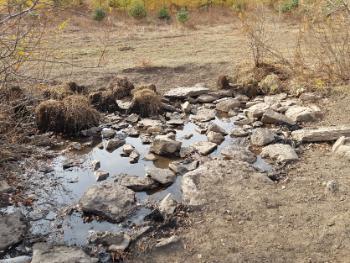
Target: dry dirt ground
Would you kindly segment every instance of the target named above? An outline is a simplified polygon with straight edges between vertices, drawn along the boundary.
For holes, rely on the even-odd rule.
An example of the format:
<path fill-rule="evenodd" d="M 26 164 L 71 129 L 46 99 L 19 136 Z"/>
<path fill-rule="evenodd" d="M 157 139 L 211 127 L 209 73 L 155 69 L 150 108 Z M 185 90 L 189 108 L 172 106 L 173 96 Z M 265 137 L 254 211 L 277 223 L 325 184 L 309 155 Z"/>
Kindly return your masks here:
<path fill-rule="evenodd" d="M 238 18 L 221 11 L 215 11 L 213 14 L 209 13 L 193 14 L 194 20 L 192 27 L 184 27 L 174 23 L 168 24 L 138 23 L 112 16 L 108 22 L 100 23 L 92 21 L 90 17 L 68 17 L 66 27 L 62 31 L 50 28 L 44 38 L 42 52 L 43 59 L 57 62 L 53 64 L 45 63 L 41 66 L 35 66 L 31 69 L 32 75 L 65 82 L 71 80 L 84 84 L 91 85 L 95 88 L 104 86 L 110 77 L 116 74 L 126 76 L 136 83 L 155 83 L 159 91 L 167 90 L 176 86 L 193 85 L 197 83 L 205 83 L 210 87 L 215 87 L 217 76 L 224 74 L 233 75 L 237 65 L 248 62 L 252 62 L 249 52 L 248 43 L 242 29 L 242 25 Z M 273 40 L 280 52 L 287 56 L 292 56 L 299 28 L 293 21 L 273 16 L 266 21 L 270 34 L 269 40 Z"/>
<path fill-rule="evenodd" d="M 299 161 L 286 167 L 286 178 L 278 183 L 267 183 L 256 179 L 253 172 L 234 161 L 208 168 L 208 175 L 203 176 L 199 184 L 201 189 L 207 192 L 205 196 L 207 204 L 202 211 L 196 211 L 189 215 L 192 222 L 191 228 L 181 229 L 180 233 L 183 243 L 165 251 L 156 250 L 151 254 L 134 259 L 129 262 L 350 262 L 350 207 L 349 203 L 350 171 L 349 162 L 332 154 L 331 145 L 325 144 L 305 145 Z M 349 124 L 349 96 L 332 95 L 323 105 L 327 113 L 323 121 L 313 125 Z M 325 184 L 331 180 L 335 180 L 339 185 L 339 191 L 335 193 L 327 192 Z"/>

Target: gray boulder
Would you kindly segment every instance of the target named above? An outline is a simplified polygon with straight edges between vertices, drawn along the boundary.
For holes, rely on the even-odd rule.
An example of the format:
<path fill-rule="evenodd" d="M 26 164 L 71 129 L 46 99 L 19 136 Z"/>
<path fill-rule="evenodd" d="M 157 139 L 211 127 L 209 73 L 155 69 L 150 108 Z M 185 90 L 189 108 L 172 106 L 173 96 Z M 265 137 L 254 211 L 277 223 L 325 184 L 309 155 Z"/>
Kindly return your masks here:
<path fill-rule="evenodd" d="M 254 153 L 253 153 L 249 150 L 245 148 L 240 146 L 236 146 L 232 145 L 233 146 L 228 146 L 221 150 L 221 155 L 225 158 L 223 159 L 231 160 L 235 160 L 249 163 L 251 164 L 255 162 L 257 158 Z"/>
<path fill-rule="evenodd" d="M 207 133 L 207 135 L 208 141 L 214 143 L 218 145 L 222 143 L 225 139 L 225 137 L 220 133 L 215 132 L 211 131 Z"/>
<path fill-rule="evenodd" d="M 217 147 L 217 145 L 216 143 L 201 141 L 202 142 L 197 142 L 192 145 L 192 147 L 202 155 L 207 155 L 214 151 Z"/>
<path fill-rule="evenodd" d="M 284 115 L 280 113 L 274 111 L 270 109 L 268 109 L 263 115 L 261 121 L 266 124 L 285 125 L 291 125 L 291 126 L 296 124 L 296 122 Z"/>
<path fill-rule="evenodd" d="M 18 243 L 21 242 L 26 231 L 26 225 L 22 219 L 22 215 L 18 212 L 13 214 L 7 215 L 0 215 L 0 251 L 4 251 L 5 250 L 9 247 Z"/>
<path fill-rule="evenodd" d="M 131 190 L 126 187 L 121 185 L 117 183 L 107 182 L 92 186 L 82 197 L 79 202 L 79 204 L 83 212 L 90 213 L 102 216 L 109 220 L 113 222 L 120 222 L 127 216 L 135 209 L 135 193 Z"/>
<path fill-rule="evenodd" d="M 152 152 L 159 155 L 174 155 L 178 153 L 180 151 L 182 143 L 169 138 L 165 136 L 156 136 L 150 148 L 150 152 Z"/>
<path fill-rule="evenodd" d="M 55 263 L 71 263 L 75 262 L 84 263 L 94 263 L 98 262 L 98 258 L 92 258 L 86 254 L 83 250 L 77 247 L 57 246 L 50 246 L 45 243 L 36 243 L 33 248 L 33 256 L 32 263 L 42 263 L 46 262 Z"/>
<path fill-rule="evenodd" d="M 251 141 L 252 145 L 259 146 L 264 146 L 269 144 L 275 141 L 276 134 L 272 131 L 269 129 L 261 128 L 259 128 L 254 130 L 251 136 Z"/>
<path fill-rule="evenodd" d="M 182 99 L 188 97 L 195 97 L 200 95 L 205 94 L 209 92 L 209 89 L 205 87 L 200 84 L 198 84 L 192 87 L 180 87 L 173 89 L 170 90 L 163 95 L 166 97 L 172 99 Z"/>
<path fill-rule="evenodd" d="M 151 190 L 155 189 L 160 186 L 157 182 L 152 179 L 148 177 L 143 177 L 135 176 L 131 175 L 121 174 L 119 178 L 118 179 L 118 183 L 123 186 L 128 188 L 136 192 L 148 191 Z"/>
<path fill-rule="evenodd" d="M 297 141 L 304 142 L 315 142 L 336 141 L 339 137 L 343 136 L 348 137 L 350 136 L 350 126 L 330 126 L 330 127 L 308 128 L 303 129 L 292 132 L 292 138 Z"/>
<path fill-rule="evenodd" d="M 174 183 L 176 179 L 176 175 L 171 171 L 167 169 L 155 168 L 147 168 L 146 171 L 146 175 L 155 181 L 163 185 L 168 185 Z"/>
<path fill-rule="evenodd" d="M 296 105 L 289 107 L 285 114 L 287 117 L 296 122 L 310 122 L 315 121 L 321 118 L 322 117 L 322 113 L 319 107 L 315 105 L 308 107 Z"/>
<path fill-rule="evenodd" d="M 284 144 L 273 144 L 267 146 L 262 149 L 261 156 L 263 157 L 267 157 L 278 161 L 279 162 L 288 162 L 298 160 L 298 156 L 295 151 L 290 145 Z"/>
<path fill-rule="evenodd" d="M 218 111 L 225 112 L 230 112 L 232 110 L 239 108 L 241 106 L 241 102 L 238 100 L 234 98 L 228 98 L 230 99 L 225 99 L 221 101 L 216 104 L 216 108 Z"/>

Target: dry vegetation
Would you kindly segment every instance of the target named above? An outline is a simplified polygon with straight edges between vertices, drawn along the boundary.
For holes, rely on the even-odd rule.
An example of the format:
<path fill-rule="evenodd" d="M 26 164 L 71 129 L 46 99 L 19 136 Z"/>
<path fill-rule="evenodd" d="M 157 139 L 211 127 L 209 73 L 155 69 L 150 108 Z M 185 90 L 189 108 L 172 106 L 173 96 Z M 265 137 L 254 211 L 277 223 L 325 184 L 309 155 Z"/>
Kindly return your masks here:
<path fill-rule="evenodd" d="M 174 78 L 183 85 L 207 78 L 214 78 L 205 71 L 215 64 L 212 70 L 217 76 L 222 74 L 221 69 L 226 67 L 233 82 L 242 89 L 248 89 L 251 96 L 275 91 L 257 85 L 272 73 L 281 83 L 278 88 L 291 91 L 309 88 L 323 88 L 350 82 L 350 12 L 348 1 L 259 1 L 237 0 L 233 1 L 203 1 L 163 2 L 160 7 L 158 1 L 145 1 L 146 17 L 141 19 L 129 18 L 129 6 L 122 6 L 116 1 L 99 1 L 93 3 L 89 1 L 28 1 L 24 2 L 0 1 L 0 73 L 2 102 L 0 118 L 2 143 L 20 142 L 20 134 L 24 126 L 34 130 L 34 108 L 42 101 L 37 110 L 38 130 L 74 133 L 98 122 L 98 113 L 90 105 L 100 111 L 111 112 L 119 109 L 115 99 L 133 98 L 133 110 L 144 116 L 155 115 L 161 111 L 161 98 L 153 89 L 136 89 L 127 79 L 115 78 L 89 90 L 72 82 L 67 85 L 52 83 L 57 80 L 65 82 L 69 79 L 86 79 L 91 75 L 117 72 L 121 70 L 138 76 L 134 81 L 143 82 L 153 76 L 152 81 L 160 78 L 160 91 L 174 84 Z M 189 11 L 185 22 L 179 27 L 176 14 L 185 5 Z M 91 15 L 96 8 L 102 8 L 106 13 L 101 22 L 94 21 Z M 171 17 L 165 21 L 160 18 L 158 12 L 163 7 L 163 17 Z M 55 16 L 48 25 L 46 17 Z M 15 94 L 17 85 L 21 95 Z M 190 71 L 197 66 L 199 71 Z M 246 51 L 250 54 L 251 59 L 247 58 Z M 119 22 L 120 18 L 126 23 Z"/>

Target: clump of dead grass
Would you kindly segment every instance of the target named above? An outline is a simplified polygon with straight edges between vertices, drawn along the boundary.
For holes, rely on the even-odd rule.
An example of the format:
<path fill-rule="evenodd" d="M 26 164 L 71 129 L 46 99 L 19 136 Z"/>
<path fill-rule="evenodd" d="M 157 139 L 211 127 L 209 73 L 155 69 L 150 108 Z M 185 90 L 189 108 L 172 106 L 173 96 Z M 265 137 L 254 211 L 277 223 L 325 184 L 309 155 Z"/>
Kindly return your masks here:
<path fill-rule="evenodd" d="M 115 77 L 117 78 L 113 78 L 108 85 L 107 89 L 111 91 L 112 91 L 114 99 L 118 99 L 118 100 L 131 95 L 131 93 L 134 88 L 134 87 L 133 83 L 128 80 L 128 79 L 124 77 L 125 78 Z"/>
<path fill-rule="evenodd" d="M 114 112 L 118 110 L 119 108 L 116 102 L 116 100 L 112 91 L 96 91 L 98 92 L 93 92 L 89 94 L 89 103 L 95 108 L 100 111 L 105 112 Z"/>
<path fill-rule="evenodd" d="M 79 131 L 95 126 L 99 125 L 100 116 L 98 112 L 90 106 L 88 101 L 86 97 L 79 95 L 73 95 L 68 97 L 61 101 L 55 100 L 48 100 L 41 103 L 37 106 L 36 111 L 36 121 L 38 129 L 43 132 L 52 131 L 58 133 L 63 133 L 69 135 L 76 135 Z"/>
<path fill-rule="evenodd" d="M 140 114 L 143 117 L 155 116 L 159 114 L 162 108 L 161 96 L 154 91 L 155 87 L 154 85 L 150 87 L 145 87 L 145 86 L 137 88 L 133 93 L 133 97 L 132 106 L 131 108 L 133 112 Z M 154 89 L 151 88 L 154 87 Z"/>

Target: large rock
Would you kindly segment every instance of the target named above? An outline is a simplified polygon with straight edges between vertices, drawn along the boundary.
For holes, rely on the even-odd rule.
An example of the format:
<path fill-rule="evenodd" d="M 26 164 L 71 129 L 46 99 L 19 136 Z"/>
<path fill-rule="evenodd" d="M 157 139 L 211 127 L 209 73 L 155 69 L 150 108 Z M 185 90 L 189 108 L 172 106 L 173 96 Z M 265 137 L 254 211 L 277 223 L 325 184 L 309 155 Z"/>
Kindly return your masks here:
<path fill-rule="evenodd" d="M 156 136 L 150 148 L 150 151 L 156 154 L 161 155 L 169 156 L 170 155 L 174 155 L 178 154 L 181 148 L 182 142 L 179 142 L 169 138 L 166 136 Z"/>
<path fill-rule="evenodd" d="M 148 177 L 142 177 L 130 175 L 122 174 L 118 179 L 118 183 L 123 186 L 124 186 L 136 192 L 147 191 L 155 189 L 160 186 L 157 182 L 152 179 Z"/>
<path fill-rule="evenodd" d="M 113 222 L 120 222 L 132 212 L 135 208 L 135 193 L 131 190 L 126 187 L 121 185 L 116 182 L 114 183 L 110 182 L 106 182 L 92 187 L 83 195 L 79 202 L 81 208 L 83 212 L 90 213 L 102 216 L 109 220 Z"/>
<path fill-rule="evenodd" d="M 292 138 L 297 141 L 304 142 L 317 142 L 332 141 L 336 141 L 339 137 L 343 136 L 348 137 L 350 136 L 350 126 L 333 126 L 331 127 L 307 128 L 300 130 L 299 130 L 292 132 Z"/>
<path fill-rule="evenodd" d="M 263 103 L 258 103 L 250 107 L 246 110 L 246 114 L 248 118 L 252 119 L 256 119 L 261 118 L 266 111 L 270 108 L 270 105 L 262 102 Z"/>
<path fill-rule="evenodd" d="M 289 125 L 291 126 L 296 124 L 296 122 L 294 121 L 282 114 L 274 111 L 270 109 L 268 109 L 263 115 L 261 121 L 266 124 L 285 125 Z"/>
<path fill-rule="evenodd" d="M 339 138 L 333 146 L 332 149 L 332 151 L 341 156 L 343 156 L 347 158 L 348 159 L 350 159 L 350 138 L 348 137 L 343 136 Z"/>
<path fill-rule="evenodd" d="M 284 144 L 272 144 L 274 145 L 269 145 L 263 148 L 261 154 L 262 157 L 269 157 L 269 158 L 277 160 L 279 162 L 288 162 L 298 160 L 298 156 L 295 151 L 290 145 Z"/>
<path fill-rule="evenodd" d="M 215 132 L 211 131 L 207 133 L 207 135 L 208 141 L 219 145 L 220 144 L 225 140 L 225 137 L 220 133 Z"/>
<path fill-rule="evenodd" d="M 202 103 L 210 103 L 218 99 L 219 98 L 213 95 L 206 94 L 202 94 L 204 95 L 200 95 L 197 99 L 197 102 Z"/>
<path fill-rule="evenodd" d="M 207 155 L 214 151 L 217 147 L 217 145 L 216 143 L 201 141 L 202 142 L 197 142 L 192 145 L 192 147 L 202 155 Z"/>
<path fill-rule="evenodd" d="M 207 132 L 214 132 L 219 133 L 223 135 L 227 135 L 228 134 L 226 130 L 217 124 L 213 122 L 212 121 L 209 125 L 208 123 Z"/>
<path fill-rule="evenodd" d="M 174 213 L 177 206 L 177 202 L 173 199 L 171 193 L 170 193 L 162 199 L 159 205 L 159 211 L 163 214 L 167 215 L 171 215 Z"/>
<path fill-rule="evenodd" d="M 267 96 L 264 97 L 264 102 L 267 104 L 272 105 L 280 103 L 281 101 L 287 98 L 287 94 L 285 93 L 281 93 L 279 94 Z"/>
<path fill-rule="evenodd" d="M 17 257 L 4 259 L 0 260 L 0 263 L 31 263 L 32 259 L 30 256 L 19 256 Z"/>
<path fill-rule="evenodd" d="M 296 122 L 310 122 L 315 121 L 321 118 L 322 117 L 322 113 L 319 107 L 315 105 L 309 106 L 311 107 L 307 107 L 296 105 L 289 107 L 285 114 L 287 117 Z"/>
<path fill-rule="evenodd" d="M 26 231 L 26 226 L 22 219 L 22 215 L 19 213 L 13 213 L 15 214 L 5 215 L 0 215 L 0 251 L 4 251 L 5 250 L 9 247 L 18 243 L 22 240 L 24 235 Z"/>
<path fill-rule="evenodd" d="M 42 263 L 46 262 L 55 263 L 74 263 L 72 262 L 81 263 L 94 263 L 98 262 L 98 258 L 92 258 L 86 254 L 83 250 L 77 247 L 57 246 L 52 247 L 45 243 L 36 243 L 33 248 L 33 256 L 32 263 Z"/>
<path fill-rule="evenodd" d="M 0 194 L 6 193 L 11 191 L 12 189 L 8 184 L 6 180 L 1 180 L 0 178 Z"/>
<path fill-rule="evenodd" d="M 152 127 L 160 127 L 162 126 L 162 122 L 159 120 L 157 120 L 145 118 L 143 119 L 138 122 L 138 126 L 142 127 L 146 129 Z"/>
<path fill-rule="evenodd" d="M 225 147 L 221 150 L 221 154 L 224 158 L 225 159 L 229 160 L 233 160 L 245 162 L 252 164 L 253 163 L 257 160 L 257 157 L 249 150 L 243 147 L 233 145 Z"/>
<path fill-rule="evenodd" d="M 104 139 L 108 139 L 112 138 L 116 135 L 116 131 L 110 128 L 104 128 L 101 132 L 101 134 Z"/>
<path fill-rule="evenodd" d="M 252 145 L 259 146 L 264 146 L 271 143 L 275 141 L 276 134 L 272 131 L 269 129 L 261 128 L 259 128 L 254 130 L 251 136 L 251 141 Z"/>
<path fill-rule="evenodd" d="M 222 112 L 230 112 L 232 110 L 236 109 L 240 107 L 241 103 L 240 101 L 234 98 L 230 98 L 221 101 L 216 104 L 216 109 Z"/>
<path fill-rule="evenodd" d="M 120 147 L 125 144 L 125 140 L 124 139 L 120 139 L 118 138 L 116 139 L 112 139 L 107 142 L 106 149 L 107 151 L 112 152 Z"/>
<path fill-rule="evenodd" d="M 191 119 L 195 121 L 202 122 L 207 122 L 214 119 L 216 115 L 215 110 L 204 108 L 202 108 L 198 110 L 196 114 L 191 116 Z"/>
<path fill-rule="evenodd" d="M 189 172 L 184 175 L 183 175 L 181 184 L 182 196 L 182 201 L 185 205 L 192 206 L 200 206 L 204 204 L 206 202 L 202 199 L 201 194 L 199 188 L 198 183 L 202 174 L 207 173 L 207 171 L 205 167 L 199 167 L 199 168 L 193 171 Z"/>
<path fill-rule="evenodd" d="M 186 173 L 189 171 L 195 170 L 198 166 L 199 165 L 199 161 L 190 161 L 184 160 L 186 161 L 179 161 L 171 162 L 169 165 L 169 169 L 173 171 L 174 173 L 179 174 L 181 175 Z"/>
<path fill-rule="evenodd" d="M 155 181 L 163 185 L 169 185 L 175 182 L 176 178 L 176 175 L 171 171 L 167 169 L 155 168 L 147 168 L 146 171 L 146 175 Z"/>
<path fill-rule="evenodd" d="M 209 89 L 199 84 L 196 85 L 192 87 L 180 87 L 173 89 L 170 90 L 163 95 L 166 97 L 172 99 L 182 99 L 188 97 L 193 97 L 208 93 L 209 91 Z"/>

